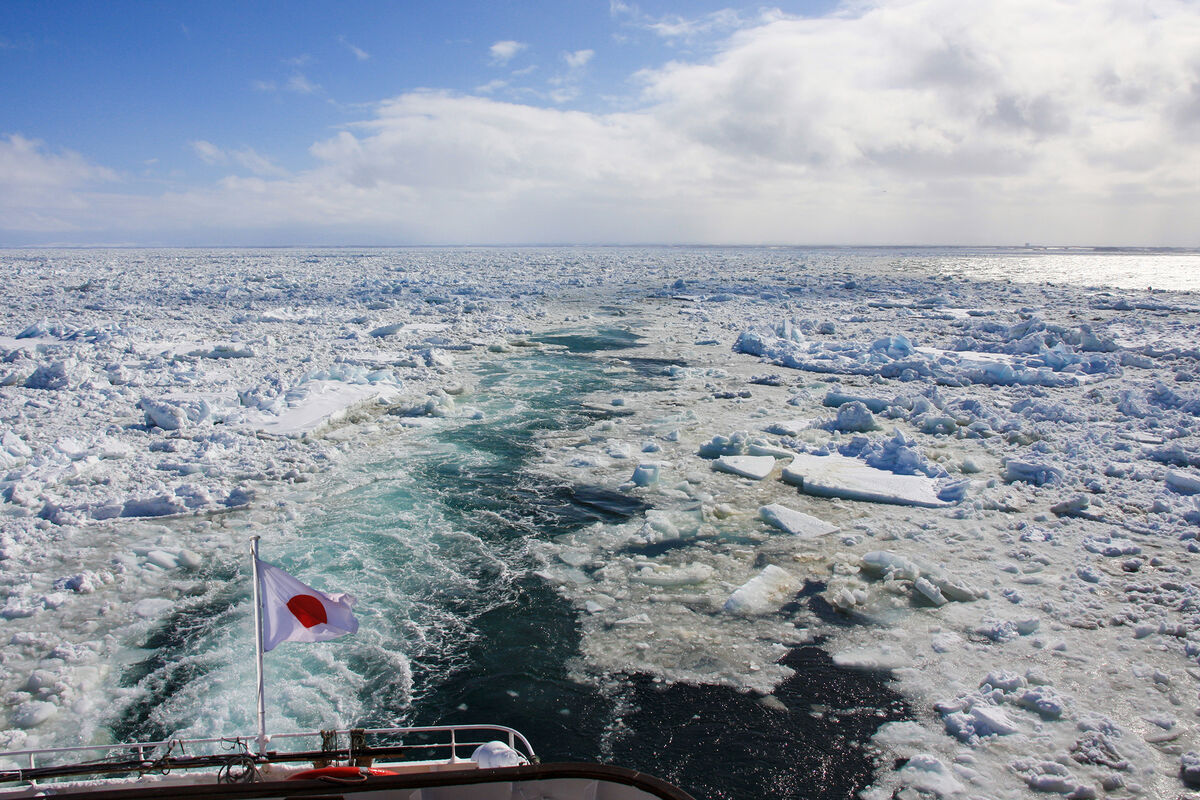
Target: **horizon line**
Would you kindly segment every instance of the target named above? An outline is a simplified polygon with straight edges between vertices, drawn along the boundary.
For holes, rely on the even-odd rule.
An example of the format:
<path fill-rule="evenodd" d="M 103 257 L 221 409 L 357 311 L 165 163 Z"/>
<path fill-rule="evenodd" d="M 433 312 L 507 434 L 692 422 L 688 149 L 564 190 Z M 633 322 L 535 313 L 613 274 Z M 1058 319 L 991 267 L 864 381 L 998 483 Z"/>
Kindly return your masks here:
<path fill-rule="evenodd" d="M 12 245 L 0 243 L 0 250 L 104 250 L 164 249 L 187 250 L 275 250 L 296 249 L 319 250 L 362 249 L 460 249 L 483 248 L 493 249 L 576 248 L 615 248 L 742 249 L 998 249 L 1042 251 L 1141 252 L 1155 251 L 1170 252 L 1200 252 L 1200 245 L 1095 245 L 1073 244 L 939 244 L 917 243 L 865 244 L 773 243 L 674 243 L 654 242 L 632 243 L 529 242 L 509 243 L 466 242 L 461 243 L 387 244 L 365 244 L 351 243 L 329 244 L 156 244 L 134 243 L 51 243 Z"/>

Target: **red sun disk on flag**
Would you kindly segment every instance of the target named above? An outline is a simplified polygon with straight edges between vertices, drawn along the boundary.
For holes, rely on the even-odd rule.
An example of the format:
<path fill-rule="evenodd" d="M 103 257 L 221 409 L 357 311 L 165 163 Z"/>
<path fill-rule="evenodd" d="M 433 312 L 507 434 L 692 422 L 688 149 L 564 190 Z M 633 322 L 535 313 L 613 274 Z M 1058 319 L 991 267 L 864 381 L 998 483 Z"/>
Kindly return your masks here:
<path fill-rule="evenodd" d="M 297 594 L 287 601 L 287 607 L 300 623 L 307 628 L 311 628 L 319 624 L 326 624 L 328 620 L 327 612 L 322 602 L 315 596 L 303 594 Z"/>

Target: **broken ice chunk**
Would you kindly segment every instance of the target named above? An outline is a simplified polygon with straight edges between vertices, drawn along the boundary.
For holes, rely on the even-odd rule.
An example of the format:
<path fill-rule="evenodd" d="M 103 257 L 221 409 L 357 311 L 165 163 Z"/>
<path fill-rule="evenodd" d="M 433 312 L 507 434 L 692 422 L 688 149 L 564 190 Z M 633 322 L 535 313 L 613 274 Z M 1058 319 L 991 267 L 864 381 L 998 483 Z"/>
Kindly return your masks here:
<path fill-rule="evenodd" d="M 798 435 L 803 431 L 812 427 L 814 420 L 810 418 L 782 421 L 777 421 L 763 428 L 765 432 L 777 435 L 784 436 L 794 437 Z"/>
<path fill-rule="evenodd" d="M 1064 711 L 1064 701 L 1052 688 L 1045 686 L 1036 686 L 1022 691 L 1017 698 L 1017 705 L 1035 711 L 1045 719 L 1058 719 Z"/>
<path fill-rule="evenodd" d="M 1046 761 L 1033 758 L 1023 758 L 1012 762 L 1011 767 L 1026 783 L 1033 791 L 1062 794 L 1078 798 L 1095 797 L 1095 789 L 1078 781 L 1066 766 L 1053 761 Z"/>
<path fill-rule="evenodd" d="M 760 516 L 764 521 L 781 529 L 786 532 L 802 538 L 814 538 L 835 532 L 840 528 L 818 518 L 779 504 L 771 504 L 760 507 L 759 512 Z"/>
<path fill-rule="evenodd" d="M 39 366 L 25 381 L 25 388 L 55 391 L 77 387 L 82 382 L 81 369 L 77 361 L 73 358 L 70 358 Z"/>
<path fill-rule="evenodd" d="M 775 467 L 776 459 L 772 456 L 726 456 L 718 457 L 712 466 L 715 470 L 728 472 L 755 480 L 761 480 L 768 476 Z"/>
<path fill-rule="evenodd" d="M 1049 484 L 1058 485 L 1063 479 L 1063 472 L 1058 468 L 1039 463 L 1022 461 L 1015 459 L 1008 459 L 1005 463 L 1004 481 L 1009 482 L 1023 482 L 1038 486 Z"/>
<path fill-rule="evenodd" d="M 882 645 L 875 647 L 854 648 L 832 654 L 832 660 L 838 666 L 850 669 L 877 670 L 892 670 L 907 667 L 911 662 L 910 656 L 901 649 L 887 645 Z"/>
<path fill-rule="evenodd" d="M 638 573 L 633 576 L 633 580 L 645 584 L 655 586 L 682 586 L 702 583 L 710 579 L 713 574 L 713 568 L 700 562 L 673 569 L 664 567 L 657 568 L 649 566 L 643 567 Z"/>
<path fill-rule="evenodd" d="M 987 591 L 974 588 L 948 575 L 938 566 L 923 563 L 919 564 L 893 551 L 869 551 L 860 558 L 859 566 L 866 575 L 888 581 L 912 581 L 914 590 L 922 597 L 939 606 L 949 601 L 968 602 L 987 595 Z"/>
<path fill-rule="evenodd" d="M 656 483 L 659 478 L 660 468 L 659 464 L 649 463 L 638 464 L 632 475 L 632 481 L 635 485 L 644 487 Z"/>
<path fill-rule="evenodd" d="M 945 715 L 943 720 L 948 732 L 963 741 L 969 742 L 980 738 L 1015 734 L 1019 729 L 1002 710 L 994 706 L 976 705 L 968 711 L 953 712 Z"/>
<path fill-rule="evenodd" d="M 36 727 L 52 717 L 57 713 L 58 709 L 53 703 L 33 700 L 21 704 L 12 713 L 11 722 L 16 728 L 25 729 Z"/>
<path fill-rule="evenodd" d="M 1090 504 L 1089 498 L 1083 494 L 1078 494 L 1068 499 L 1051 506 L 1051 512 L 1058 516 L 1083 516 Z"/>
<path fill-rule="evenodd" d="M 866 405 L 856 400 L 843 405 L 839 408 L 833 426 L 835 430 L 845 432 L 869 432 L 880 428 L 873 415 Z"/>
<path fill-rule="evenodd" d="M 1200 493 L 1200 475 L 1178 470 L 1168 470 L 1165 481 L 1168 486 L 1180 494 L 1191 495 Z"/>
<path fill-rule="evenodd" d="M 162 550 L 155 549 L 146 553 L 145 556 L 148 562 L 164 569 L 173 569 L 179 566 L 178 560 L 175 555 Z"/>
<path fill-rule="evenodd" d="M 797 581 L 791 573 L 775 565 L 768 565 L 756 576 L 737 589 L 724 604 L 724 610 L 733 613 L 756 615 L 771 613 L 775 611 L 792 598 L 797 588 Z"/>
<path fill-rule="evenodd" d="M 770 445 L 760 440 L 756 440 L 749 445 L 747 451 L 748 455 L 755 456 L 770 456 L 776 458 L 784 458 L 789 459 L 794 456 L 795 452 L 782 447 L 778 447 Z"/>
<path fill-rule="evenodd" d="M 914 562 L 891 551 L 871 551 L 861 556 L 860 565 L 865 572 L 873 575 L 915 580 L 920 576 L 921 571 Z"/>
<path fill-rule="evenodd" d="M 964 785 L 954 777 L 943 763 L 932 755 L 922 753 L 911 756 L 899 773 L 899 778 L 903 784 L 916 790 L 923 796 L 930 796 L 940 798 L 958 796 L 965 791 Z"/>
<path fill-rule="evenodd" d="M 142 398 L 138 404 L 145 414 L 146 424 L 150 427 L 157 427 L 168 431 L 179 430 L 189 421 L 186 411 L 178 405 L 167 402 L 154 400 L 150 398 Z"/>
<path fill-rule="evenodd" d="M 1200 754 L 1193 751 L 1189 751 L 1182 754 L 1180 758 L 1181 765 L 1180 772 L 1180 777 L 1184 784 L 1192 788 L 1196 788 L 1200 787 Z"/>
<path fill-rule="evenodd" d="M 702 458 L 714 458 L 724 455 L 739 455 L 745 453 L 748 444 L 749 434 L 743 431 L 738 431 L 727 437 L 720 435 L 714 436 L 712 440 L 700 446 L 698 453 Z"/>
<path fill-rule="evenodd" d="M 926 578 L 919 578 L 913 583 L 913 588 L 923 597 L 935 606 L 940 606 L 944 605 L 948 602 L 939 589 Z"/>
<path fill-rule="evenodd" d="M 399 322 L 378 327 L 370 331 L 369 335 L 373 337 L 382 338 L 394 335 L 404 328 L 405 323 Z"/>
<path fill-rule="evenodd" d="M 836 455 L 822 456 L 798 454 L 790 466 L 784 468 L 783 480 L 808 494 L 865 501 L 929 507 L 944 507 L 952 504 L 939 498 L 935 480 L 919 475 L 900 475 L 871 467 L 854 458 Z"/>
<path fill-rule="evenodd" d="M 839 408 L 847 404 L 858 402 L 870 411 L 876 413 L 882 413 L 890 404 L 884 400 L 872 397 L 848 394 L 831 388 L 827 393 L 822 402 L 823 406 Z"/>

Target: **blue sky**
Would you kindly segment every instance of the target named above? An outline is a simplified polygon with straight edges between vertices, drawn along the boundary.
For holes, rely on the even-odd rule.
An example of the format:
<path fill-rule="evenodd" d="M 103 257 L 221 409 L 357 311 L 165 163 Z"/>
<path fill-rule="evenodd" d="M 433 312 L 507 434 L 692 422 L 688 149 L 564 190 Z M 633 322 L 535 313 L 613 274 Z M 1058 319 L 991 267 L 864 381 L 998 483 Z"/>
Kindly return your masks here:
<path fill-rule="evenodd" d="M 198 244 L 552 242 L 1065 243 L 1195 245 L 1200 172 L 1193 142 L 1200 131 L 1200 8 L 1194 0 L 1151 0 L 1135 9 L 1119 0 L 1001 0 L 983 5 L 946 0 L 813 0 L 760 6 L 713 2 L 290 2 L 260 3 L 33 2 L 6 0 L 0 14 L 0 244 L 79 243 Z"/>
<path fill-rule="evenodd" d="M 584 0 L 488 0 L 484 2 L 244 2 L 154 3 L 124 0 L 92 2 L 7 0 L 0 5 L 0 53 L 4 86 L 0 133 L 20 133 L 73 151 L 147 182 L 176 187 L 220 176 L 221 168 L 198 159 L 190 142 L 205 141 L 236 149 L 248 146 L 284 169 L 297 170 L 309 164 L 308 146 L 343 125 L 362 118 L 373 102 L 421 88 L 480 94 L 531 104 L 603 112 L 632 103 L 630 77 L 640 69 L 709 51 L 714 39 L 732 32 L 728 25 L 690 36 L 663 37 L 646 28 L 659 21 L 684 21 L 675 3 L 651 2 L 628 7 Z M 684 6 L 691 20 L 730 8 L 726 3 L 691 0 Z M 797 15 L 825 12 L 834 4 L 812 0 L 781 5 Z M 587 63 L 573 72 L 565 56 L 589 51 Z M 491 49 L 497 42 L 519 42 L 512 55 Z M 561 80 L 570 80 L 570 92 L 562 92 Z M 739 13 L 758 14 L 754 5 Z"/>

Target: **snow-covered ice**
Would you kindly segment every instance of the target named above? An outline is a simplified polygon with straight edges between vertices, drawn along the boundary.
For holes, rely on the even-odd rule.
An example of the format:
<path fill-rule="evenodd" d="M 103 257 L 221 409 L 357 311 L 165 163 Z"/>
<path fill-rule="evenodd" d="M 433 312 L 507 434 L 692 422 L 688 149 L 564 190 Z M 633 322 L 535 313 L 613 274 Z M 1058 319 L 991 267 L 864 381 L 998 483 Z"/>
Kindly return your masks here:
<path fill-rule="evenodd" d="M 767 477 L 774 469 L 776 465 L 776 459 L 771 456 L 740 456 L 722 455 L 713 462 L 714 469 L 730 473 L 755 480 L 761 480 Z"/>
<path fill-rule="evenodd" d="M 763 520 L 793 535 L 806 538 L 814 538 L 837 531 L 838 527 L 825 522 L 811 515 L 787 507 L 776 503 L 760 507 L 759 513 Z"/>
<path fill-rule="evenodd" d="M 1022 257 L 1022 274 L 1004 252 L 666 249 L 411 250 L 407 251 L 4 251 L 10 300 L 0 318 L 0 617 L 6 644 L 0 675 L 8 716 L 3 745 L 71 744 L 108 735 L 106 713 L 131 697 L 123 681 L 151 630 L 230 577 L 235 550 L 251 532 L 283 528 L 364 479 L 352 469 L 371 447 L 418 458 L 405 442 L 424 430 L 486 419 L 480 377 L 491 366 L 562 346 L 537 343 L 539 335 L 617 325 L 630 332 L 629 346 L 604 353 L 606 369 L 645 376 L 647 391 L 599 387 L 577 405 L 586 427 L 533 435 L 537 470 L 570 485 L 597 487 L 642 503 L 634 515 L 527 542 L 541 575 L 576 612 L 580 644 L 570 675 L 602 685 L 634 672 L 665 682 L 721 683 L 768 697 L 792 673 L 780 660 L 795 645 L 816 640 L 843 668 L 882 671 L 915 713 L 877 731 L 878 771 L 862 797 L 1174 797 L 1200 783 L 1200 587 L 1194 565 L 1200 545 L 1200 301 L 1189 293 L 1039 283 L 1038 257 L 1062 275 L 1053 253 Z M 206 732 L 240 719 L 236 701 L 194 705 L 189 730 Z"/>
<path fill-rule="evenodd" d="M 804 454 L 797 455 L 791 464 L 783 469 L 783 480 L 798 487 L 806 493 L 826 497 L 840 497 L 846 499 L 906 505 L 939 507 L 950 504 L 938 497 L 934 481 L 923 476 L 901 475 L 872 467 L 857 459 L 836 455 L 817 456 Z"/>

